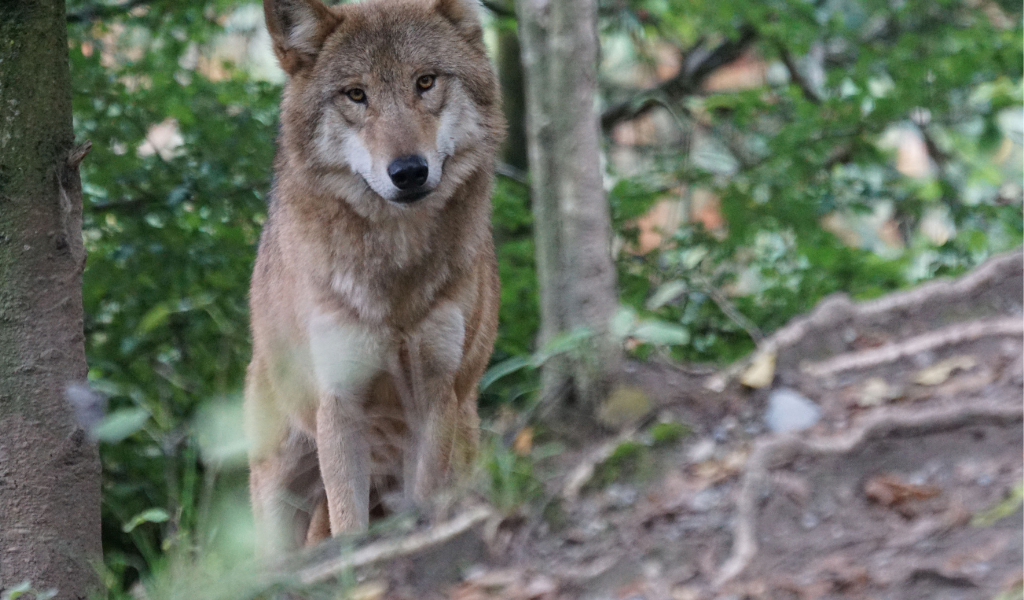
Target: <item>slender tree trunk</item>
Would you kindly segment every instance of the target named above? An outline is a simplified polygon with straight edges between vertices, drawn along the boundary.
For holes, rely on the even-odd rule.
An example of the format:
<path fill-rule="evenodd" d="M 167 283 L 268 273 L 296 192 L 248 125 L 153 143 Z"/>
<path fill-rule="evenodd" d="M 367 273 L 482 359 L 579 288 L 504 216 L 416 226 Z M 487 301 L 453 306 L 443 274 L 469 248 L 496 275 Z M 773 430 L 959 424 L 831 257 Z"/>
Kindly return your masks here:
<path fill-rule="evenodd" d="M 88 146 L 74 147 L 72 127 L 71 94 L 64 0 L 4 0 L 0 2 L 0 590 L 28 581 L 37 589 L 57 588 L 59 599 L 84 599 L 99 582 L 90 561 L 101 559 L 100 524 L 100 469 L 97 449 L 77 424 L 64 392 L 69 383 L 86 380 L 81 279 L 85 259 L 81 230 L 81 187 L 77 168 Z"/>
<path fill-rule="evenodd" d="M 542 398 L 548 401 L 561 399 L 563 406 L 574 403 L 590 411 L 619 376 L 621 352 L 607 333 L 609 322 L 617 306 L 616 277 L 610 249 L 611 233 L 609 209 L 604 195 L 599 125 L 595 105 L 598 51 L 596 0 L 516 0 L 524 72 L 526 76 L 527 131 L 541 304 L 541 343 L 547 343 L 560 333 L 585 328 L 594 333 L 582 356 L 551 361 L 542 370 Z"/>
<path fill-rule="evenodd" d="M 526 133 L 526 115 L 524 77 L 521 59 L 521 51 L 517 31 L 512 27 L 501 23 L 498 34 L 497 64 L 502 93 L 503 110 L 508 124 L 508 132 L 502 154 L 503 160 L 510 165 L 525 172 L 528 168 L 528 157 Z"/>

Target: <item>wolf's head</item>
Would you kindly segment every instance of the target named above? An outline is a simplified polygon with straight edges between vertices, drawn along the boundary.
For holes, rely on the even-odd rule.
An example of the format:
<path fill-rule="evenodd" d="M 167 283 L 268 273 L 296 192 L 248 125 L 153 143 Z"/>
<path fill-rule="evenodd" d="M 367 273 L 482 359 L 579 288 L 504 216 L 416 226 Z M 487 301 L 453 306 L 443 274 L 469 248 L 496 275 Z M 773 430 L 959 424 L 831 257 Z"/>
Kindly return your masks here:
<path fill-rule="evenodd" d="M 470 175 L 489 165 L 504 130 L 496 79 L 486 54 L 475 0 L 379 0 L 328 7 L 317 0 L 264 0 L 264 9 L 275 52 L 288 76 L 281 111 L 282 143 L 290 167 L 295 167 L 319 190 L 347 200 L 363 217 L 382 218 L 413 207 L 441 206 Z"/>

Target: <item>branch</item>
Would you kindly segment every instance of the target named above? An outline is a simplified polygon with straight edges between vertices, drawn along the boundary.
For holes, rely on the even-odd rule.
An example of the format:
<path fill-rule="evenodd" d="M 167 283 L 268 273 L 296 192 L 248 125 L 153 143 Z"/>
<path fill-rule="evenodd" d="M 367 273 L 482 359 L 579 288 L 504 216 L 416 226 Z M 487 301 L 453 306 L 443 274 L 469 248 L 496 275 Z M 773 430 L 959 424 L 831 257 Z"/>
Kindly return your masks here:
<path fill-rule="evenodd" d="M 88 212 L 101 212 L 105 211 L 124 212 L 134 212 L 144 207 L 150 203 L 148 199 L 138 198 L 133 199 L 123 199 L 100 203 L 85 203 L 85 210 Z"/>
<path fill-rule="evenodd" d="M 96 3 L 88 5 L 81 9 L 67 14 L 66 19 L 67 23 L 86 23 L 98 20 L 101 20 L 129 12 L 137 7 L 145 5 L 155 1 L 156 0 L 130 0 L 120 4 L 102 4 Z"/>
<path fill-rule="evenodd" d="M 514 9 L 506 3 L 499 0 L 480 0 L 481 4 L 491 12 L 497 16 L 507 18 L 515 18 L 516 16 Z"/>
<path fill-rule="evenodd" d="M 797 84 L 806 99 L 814 104 L 820 104 L 822 100 L 820 96 L 799 68 L 794 58 L 787 48 L 780 42 L 776 40 L 775 43 L 792 82 Z"/>
<path fill-rule="evenodd" d="M 604 130 L 608 130 L 618 123 L 636 118 L 649 111 L 660 103 L 659 97 L 679 97 L 689 95 L 699 90 L 703 83 L 715 70 L 736 60 L 747 50 L 757 37 L 757 32 L 753 27 L 745 26 L 740 29 L 740 36 L 734 40 L 727 40 L 705 54 L 701 52 L 703 42 L 699 42 L 683 55 L 690 58 L 703 55 L 695 65 L 684 64 L 677 75 L 661 83 L 654 88 L 639 92 L 632 98 L 606 109 L 601 116 L 601 125 Z"/>
<path fill-rule="evenodd" d="M 505 162 L 499 161 L 496 165 L 495 171 L 497 175 L 504 177 L 510 180 L 525 186 L 529 186 L 528 173 L 512 165 Z"/>

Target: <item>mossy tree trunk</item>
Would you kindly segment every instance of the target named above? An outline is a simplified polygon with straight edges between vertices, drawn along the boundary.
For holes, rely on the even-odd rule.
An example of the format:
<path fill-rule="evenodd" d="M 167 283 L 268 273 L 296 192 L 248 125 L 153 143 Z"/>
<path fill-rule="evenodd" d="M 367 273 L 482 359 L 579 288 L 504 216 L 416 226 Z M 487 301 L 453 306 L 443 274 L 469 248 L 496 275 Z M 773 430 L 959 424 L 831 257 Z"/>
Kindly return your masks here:
<path fill-rule="evenodd" d="M 81 230 L 81 189 L 77 166 L 87 148 L 73 145 L 70 80 L 64 0 L 0 0 L 0 590 L 28 581 L 37 589 L 57 588 L 59 599 L 85 599 L 98 582 L 92 562 L 101 558 L 100 525 L 100 469 L 97 449 L 76 422 L 64 392 L 69 384 L 86 380 L 81 278 L 85 258 Z"/>
<path fill-rule="evenodd" d="M 593 333 L 579 357 L 564 356 L 545 365 L 542 372 L 542 399 L 574 413 L 592 411 L 618 377 L 622 353 L 608 334 L 609 322 L 617 306 L 616 277 L 611 254 L 611 229 L 608 205 L 604 194 L 599 123 L 595 109 L 598 51 L 596 0 L 517 0 L 516 7 L 526 85 L 527 131 L 536 250 L 541 300 L 541 344 L 549 342 L 561 333 L 584 329 Z"/>

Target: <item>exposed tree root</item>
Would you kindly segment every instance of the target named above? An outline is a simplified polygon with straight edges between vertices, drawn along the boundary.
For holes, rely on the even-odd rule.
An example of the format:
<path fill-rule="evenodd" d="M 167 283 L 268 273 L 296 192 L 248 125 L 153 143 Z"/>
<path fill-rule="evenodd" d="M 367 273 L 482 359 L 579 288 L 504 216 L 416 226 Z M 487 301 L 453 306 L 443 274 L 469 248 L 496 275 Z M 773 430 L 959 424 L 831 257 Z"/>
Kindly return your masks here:
<path fill-rule="evenodd" d="M 631 427 L 611 440 L 604 443 L 586 456 L 567 476 L 560 495 L 567 501 L 573 502 L 577 500 L 584 487 L 591 481 L 598 465 L 606 461 L 621 444 L 631 440 L 637 435 L 638 427 Z"/>
<path fill-rule="evenodd" d="M 778 363 L 781 369 L 788 361 L 782 357 L 791 354 L 805 341 L 853 324 L 876 322 L 886 315 L 925 310 L 934 307 L 959 303 L 969 303 L 1008 280 L 1020 279 L 1024 264 L 1024 256 L 1018 249 L 992 258 L 968 274 L 956 280 L 935 280 L 908 291 L 894 293 L 872 301 L 855 303 L 843 294 L 835 294 L 825 299 L 808 315 L 794 319 L 759 344 L 756 352 L 726 369 L 709 377 L 704 384 L 705 388 L 718 392 L 724 391 L 729 381 L 733 380 L 763 354 L 779 355 Z M 990 319 L 1000 320 L 991 315 Z"/>
<path fill-rule="evenodd" d="M 1019 278 L 1022 267 L 1022 254 L 1017 250 L 993 258 L 966 275 L 956 280 L 936 280 L 904 292 L 894 293 L 872 301 L 854 304 L 846 296 L 838 295 L 825 300 L 807 317 L 795 319 L 765 341 L 768 348 L 775 350 L 794 345 L 820 326 L 833 327 L 847 318 L 870 318 L 880 315 L 918 309 L 925 306 L 946 302 L 967 301 L 982 290 L 1014 277 Z"/>
<path fill-rule="evenodd" d="M 714 584 L 720 586 L 738 577 L 751 562 L 757 553 L 757 524 L 758 504 L 770 484 L 769 471 L 790 462 L 798 456 L 824 456 L 846 454 L 858 449 L 870 439 L 901 432 L 925 433 L 957 428 L 976 423 L 1008 423 L 1021 420 L 1023 411 L 1019 401 L 970 404 L 923 411 L 891 410 L 881 409 L 866 418 L 863 422 L 840 435 L 818 438 L 801 438 L 797 433 L 761 440 L 755 447 L 748 460 L 746 470 L 736 504 L 737 510 L 732 553 L 719 569 Z"/>
<path fill-rule="evenodd" d="M 864 369 L 893 362 L 924 352 L 960 343 L 973 341 L 986 337 L 1012 335 L 1019 337 L 1024 333 L 1024 321 L 1019 317 L 1003 317 L 956 324 L 898 342 L 862 351 L 841 354 L 826 360 L 808 364 L 802 367 L 802 372 L 815 377 L 826 377 L 847 371 Z"/>

